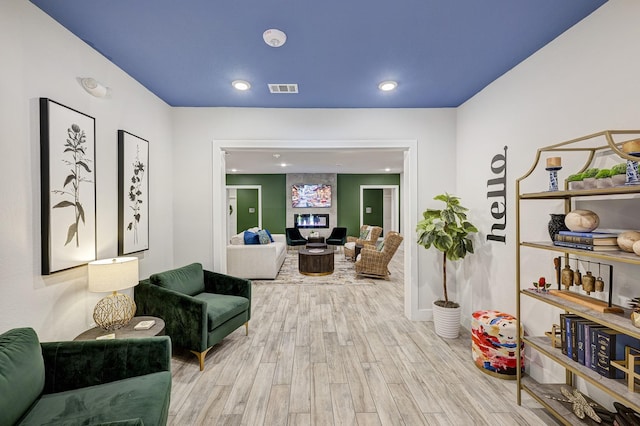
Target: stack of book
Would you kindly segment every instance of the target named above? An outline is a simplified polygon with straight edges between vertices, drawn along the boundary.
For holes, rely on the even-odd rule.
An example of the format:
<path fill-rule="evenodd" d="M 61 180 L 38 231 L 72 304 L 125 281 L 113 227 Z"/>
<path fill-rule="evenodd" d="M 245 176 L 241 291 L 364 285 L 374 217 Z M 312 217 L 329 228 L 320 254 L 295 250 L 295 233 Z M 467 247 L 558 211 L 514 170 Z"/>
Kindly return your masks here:
<path fill-rule="evenodd" d="M 584 232 L 560 231 L 555 235 L 554 245 L 564 247 L 593 251 L 616 251 L 620 249 L 617 242 L 618 233 L 594 232 Z"/>
<path fill-rule="evenodd" d="M 640 341 L 637 339 L 606 327 L 573 314 L 560 314 L 561 336 L 561 349 L 563 354 L 582 365 L 591 369 L 601 375 L 608 378 L 624 378 L 624 373 L 611 365 L 612 360 L 625 361 L 625 347 L 629 346 L 636 351 L 640 351 Z M 640 368 L 640 366 L 635 366 L 636 373 Z"/>

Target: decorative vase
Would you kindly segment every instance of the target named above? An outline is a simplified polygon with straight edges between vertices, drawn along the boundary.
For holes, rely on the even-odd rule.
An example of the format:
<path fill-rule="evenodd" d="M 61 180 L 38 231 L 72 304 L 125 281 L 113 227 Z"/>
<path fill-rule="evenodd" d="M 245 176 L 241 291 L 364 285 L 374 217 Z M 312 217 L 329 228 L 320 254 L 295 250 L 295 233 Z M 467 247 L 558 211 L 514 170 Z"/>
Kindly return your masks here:
<path fill-rule="evenodd" d="M 435 331 L 438 336 L 445 338 L 454 339 L 459 336 L 461 313 L 461 307 L 453 308 L 447 308 L 436 305 L 434 301 L 432 305 L 433 311 L 433 316 Z"/>
<path fill-rule="evenodd" d="M 551 218 L 548 224 L 548 230 L 551 240 L 555 242 L 555 236 L 560 231 L 569 231 L 565 224 L 565 214 L 550 214 Z"/>

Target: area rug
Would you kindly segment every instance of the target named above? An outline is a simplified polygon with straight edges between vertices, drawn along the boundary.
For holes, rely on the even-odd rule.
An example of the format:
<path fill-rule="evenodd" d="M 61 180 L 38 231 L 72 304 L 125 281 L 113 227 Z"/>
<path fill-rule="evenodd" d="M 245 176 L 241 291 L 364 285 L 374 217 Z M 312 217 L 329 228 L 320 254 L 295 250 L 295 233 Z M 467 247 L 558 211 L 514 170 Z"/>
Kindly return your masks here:
<path fill-rule="evenodd" d="M 354 263 L 345 259 L 344 253 L 336 251 L 334 258 L 334 271 L 331 275 L 317 276 L 310 276 L 302 274 L 298 271 L 298 255 L 297 251 L 288 251 L 285 260 L 277 276 L 274 280 L 251 280 L 255 284 L 276 284 L 299 285 L 317 285 L 321 284 L 336 285 L 367 285 L 374 284 L 376 280 L 372 278 L 356 276 Z"/>

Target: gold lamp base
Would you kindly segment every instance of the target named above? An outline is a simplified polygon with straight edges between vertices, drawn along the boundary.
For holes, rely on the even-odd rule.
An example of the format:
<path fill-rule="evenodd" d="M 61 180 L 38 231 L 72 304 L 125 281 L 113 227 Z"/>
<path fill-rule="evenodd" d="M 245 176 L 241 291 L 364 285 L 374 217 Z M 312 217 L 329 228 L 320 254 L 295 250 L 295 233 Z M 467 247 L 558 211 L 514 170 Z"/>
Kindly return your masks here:
<path fill-rule="evenodd" d="M 93 319 L 98 326 L 105 330 L 110 331 L 116 330 L 123 327 L 129 323 L 135 315 L 136 307 L 135 302 L 128 296 L 114 291 L 111 295 L 105 297 L 100 300 L 95 307 L 93 315 Z"/>

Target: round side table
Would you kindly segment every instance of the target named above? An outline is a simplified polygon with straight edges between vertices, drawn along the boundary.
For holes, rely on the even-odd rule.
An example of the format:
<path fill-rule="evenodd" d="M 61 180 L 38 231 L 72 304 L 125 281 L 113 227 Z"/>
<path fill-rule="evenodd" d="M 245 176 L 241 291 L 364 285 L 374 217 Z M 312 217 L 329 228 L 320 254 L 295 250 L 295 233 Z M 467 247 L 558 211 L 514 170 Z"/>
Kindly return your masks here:
<path fill-rule="evenodd" d="M 85 331 L 76 337 L 74 340 L 94 340 L 100 337 L 115 333 L 115 339 L 128 338 L 138 338 L 158 336 L 164 335 L 165 327 L 165 323 L 161 318 L 150 316 L 136 316 L 125 326 L 114 331 L 108 331 L 99 327 L 95 327 Z M 151 328 L 143 330 L 135 330 L 134 328 L 140 321 L 148 321 L 153 319 L 155 323 Z"/>

